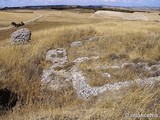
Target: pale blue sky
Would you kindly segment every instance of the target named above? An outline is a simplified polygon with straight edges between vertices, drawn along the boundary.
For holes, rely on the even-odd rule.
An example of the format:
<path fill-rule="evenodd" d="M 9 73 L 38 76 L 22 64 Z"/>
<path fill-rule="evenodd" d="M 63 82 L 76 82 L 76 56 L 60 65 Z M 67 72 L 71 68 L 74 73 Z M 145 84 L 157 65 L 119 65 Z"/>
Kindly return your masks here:
<path fill-rule="evenodd" d="M 0 7 L 16 6 L 20 6 L 35 5 L 63 5 L 61 4 L 68 5 L 105 5 L 122 6 L 155 6 L 160 7 L 160 0 L 0 0 Z"/>

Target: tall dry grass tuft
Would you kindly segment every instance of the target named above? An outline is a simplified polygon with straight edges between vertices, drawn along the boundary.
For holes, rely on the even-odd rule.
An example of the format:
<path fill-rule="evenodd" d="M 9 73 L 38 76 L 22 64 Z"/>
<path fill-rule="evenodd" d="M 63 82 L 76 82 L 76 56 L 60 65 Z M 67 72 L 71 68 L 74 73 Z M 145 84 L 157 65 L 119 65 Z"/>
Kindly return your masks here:
<path fill-rule="evenodd" d="M 105 115 L 103 117 L 107 119 L 126 119 L 133 120 L 131 119 L 136 119 L 138 118 L 133 116 L 136 115 L 145 115 L 149 114 L 154 115 L 145 119 L 151 120 L 159 118 L 156 116 L 159 115 L 160 106 L 159 105 L 159 90 L 158 84 L 153 90 L 143 89 L 133 89 L 133 90 L 129 92 L 125 91 L 127 92 L 123 95 L 119 96 L 119 98 L 118 99 L 113 97 L 113 93 L 112 96 L 112 98 L 110 95 L 105 98 L 102 97 L 99 102 L 96 103 L 97 110 L 99 107 L 98 115 L 101 115 L 101 110 L 106 110 L 105 113 Z M 142 119 L 144 118 L 139 118 Z M 115 95 L 117 95 L 116 93 Z"/>

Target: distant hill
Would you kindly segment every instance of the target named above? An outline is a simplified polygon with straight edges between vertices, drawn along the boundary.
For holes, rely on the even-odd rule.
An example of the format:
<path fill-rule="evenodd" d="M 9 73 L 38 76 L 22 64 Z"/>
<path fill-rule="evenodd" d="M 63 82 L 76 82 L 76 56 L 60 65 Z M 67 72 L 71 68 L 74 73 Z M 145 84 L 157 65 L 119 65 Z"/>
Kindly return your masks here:
<path fill-rule="evenodd" d="M 129 7 L 113 6 L 107 6 L 99 5 L 95 6 L 91 5 L 87 6 L 73 5 L 41 5 L 37 6 L 31 6 L 15 7 L 8 7 L 0 8 L 0 10 L 4 10 L 17 9 L 50 9 L 61 10 L 76 9 L 89 9 L 97 11 L 98 10 L 104 10 L 113 11 L 126 12 L 130 13 L 137 12 L 144 12 L 153 10 L 157 10 L 160 11 L 160 7 Z"/>

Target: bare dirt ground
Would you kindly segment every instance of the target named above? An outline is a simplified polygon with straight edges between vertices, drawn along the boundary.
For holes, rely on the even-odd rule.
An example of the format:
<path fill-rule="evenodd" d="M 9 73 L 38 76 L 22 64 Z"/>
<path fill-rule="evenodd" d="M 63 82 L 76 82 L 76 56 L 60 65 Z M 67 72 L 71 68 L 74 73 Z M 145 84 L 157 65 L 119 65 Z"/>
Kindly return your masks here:
<path fill-rule="evenodd" d="M 96 13 L 95 11 L 95 16 L 103 17 L 108 18 L 118 19 L 131 20 L 136 20 L 151 21 L 156 21 L 156 20 L 160 21 L 160 16 L 158 12 L 152 13 L 139 12 L 129 13 L 121 12 L 107 11 L 97 11 Z"/>

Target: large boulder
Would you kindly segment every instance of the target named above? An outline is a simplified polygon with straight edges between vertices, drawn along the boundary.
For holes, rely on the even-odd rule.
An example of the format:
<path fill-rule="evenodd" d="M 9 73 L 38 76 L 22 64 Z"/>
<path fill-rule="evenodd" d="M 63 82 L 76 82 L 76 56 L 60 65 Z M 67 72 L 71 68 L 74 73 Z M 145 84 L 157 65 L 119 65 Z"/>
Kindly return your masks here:
<path fill-rule="evenodd" d="M 13 44 L 21 44 L 28 43 L 31 39 L 31 31 L 30 30 L 26 28 L 21 28 L 23 29 L 20 29 L 12 33 L 11 38 L 11 40 Z"/>

